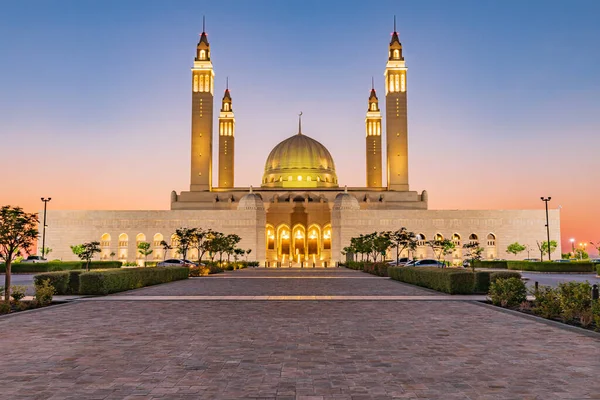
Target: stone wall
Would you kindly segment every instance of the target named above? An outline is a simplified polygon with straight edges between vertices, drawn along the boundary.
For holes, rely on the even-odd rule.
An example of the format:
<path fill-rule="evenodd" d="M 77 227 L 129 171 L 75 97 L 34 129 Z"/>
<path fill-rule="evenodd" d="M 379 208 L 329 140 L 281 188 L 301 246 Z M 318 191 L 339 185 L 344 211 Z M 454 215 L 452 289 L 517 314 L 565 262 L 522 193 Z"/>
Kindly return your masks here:
<path fill-rule="evenodd" d="M 341 253 L 342 249 L 349 244 L 352 237 L 377 231 L 392 231 L 404 227 L 416 233 L 424 234 L 427 240 L 433 239 L 438 232 L 445 238 L 450 240 L 456 232 L 460 237 L 461 245 L 468 242 L 469 235 L 476 234 L 480 244 L 485 250 L 485 258 L 520 259 L 527 258 L 527 251 L 516 256 L 506 253 L 506 248 L 510 243 L 517 242 L 529 246 L 531 259 L 540 257 L 536 241 L 546 241 L 546 218 L 544 210 L 362 210 L 358 211 L 348 210 L 333 210 L 332 223 L 334 238 L 332 245 L 332 258 L 336 261 L 345 259 Z M 549 214 L 550 224 L 550 239 L 557 241 L 558 247 L 552 254 L 553 259 L 560 258 L 561 251 L 560 242 L 560 210 L 550 210 Z M 418 255 L 422 258 L 433 256 L 431 249 L 424 246 L 418 249 Z M 487 237 L 491 232 L 495 237 L 495 246 L 487 246 Z M 458 254 L 448 256 L 447 260 L 463 257 L 459 250 Z"/>

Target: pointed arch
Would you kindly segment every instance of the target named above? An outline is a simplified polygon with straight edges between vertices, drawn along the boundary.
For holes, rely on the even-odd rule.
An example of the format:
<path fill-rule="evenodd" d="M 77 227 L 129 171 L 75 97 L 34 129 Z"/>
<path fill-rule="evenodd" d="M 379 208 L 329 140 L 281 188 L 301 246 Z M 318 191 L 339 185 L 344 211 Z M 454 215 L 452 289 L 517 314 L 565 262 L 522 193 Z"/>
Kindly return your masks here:
<path fill-rule="evenodd" d="M 274 226 L 270 224 L 266 224 L 266 247 L 267 251 L 276 249 L 275 245 L 276 241 L 276 232 Z"/>
<path fill-rule="evenodd" d="M 193 78 L 193 92 L 197 92 L 199 91 L 199 87 L 198 76 L 196 73 Z"/>

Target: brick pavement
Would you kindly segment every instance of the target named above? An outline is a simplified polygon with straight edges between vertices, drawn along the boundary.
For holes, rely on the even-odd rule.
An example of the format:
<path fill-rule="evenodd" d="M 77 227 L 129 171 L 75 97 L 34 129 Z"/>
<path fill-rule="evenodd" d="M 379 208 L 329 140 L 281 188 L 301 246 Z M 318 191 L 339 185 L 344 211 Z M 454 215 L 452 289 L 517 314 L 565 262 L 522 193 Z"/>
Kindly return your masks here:
<path fill-rule="evenodd" d="M 399 301 L 277 302 L 229 301 L 80 301 L 69 305 L 0 319 L 0 352 L 6 362 L 0 373 L 0 399 L 13 399 L 358 399 L 425 398 L 430 399 L 571 399 L 600 398 L 600 340 L 465 302 Z M 299 285 L 323 284 L 316 279 L 297 279 Z M 265 279 L 266 291 L 285 279 Z M 382 279 L 373 279 L 375 295 L 378 285 L 396 284 Z M 351 279 L 329 280 L 353 285 L 366 280 Z M 252 279 L 225 279 L 242 287 Z M 180 282 L 162 286 L 180 292 Z"/>

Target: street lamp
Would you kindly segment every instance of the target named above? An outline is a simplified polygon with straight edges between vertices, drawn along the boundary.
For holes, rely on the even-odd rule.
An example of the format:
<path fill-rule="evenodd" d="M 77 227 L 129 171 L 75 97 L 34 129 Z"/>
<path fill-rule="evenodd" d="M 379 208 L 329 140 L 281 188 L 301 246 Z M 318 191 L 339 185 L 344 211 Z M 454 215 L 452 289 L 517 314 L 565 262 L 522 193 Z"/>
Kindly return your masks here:
<path fill-rule="evenodd" d="M 584 259 L 583 258 L 583 255 L 585 251 L 586 245 L 587 247 L 587 242 L 583 243 L 580 243 L 579 245 L 581 248 L 580 256 L 580 260 Z"/>
<path fill-rule="evenodd" d="M 44 259 L 45 251 L 45 229 L 47 225 L 46 224 L 46 218 L 47 204 L 51 199 L 52 198 L 47 198 L 47 199 L 42 197 L 41 199 L 44 203 L 44 210 L 43 225 L 42 252 L 41 250 L 42 255 L 42 259 Z"/>
<path fill-rule="evenodd" d="M 541 200 L 545 202 L 546 216 L 547 239 L 548 249 L 549 261 L 551 261 L 551 252 L 550 241 L 549 226 L 548 207 L 548 203 L 551 199 L 551 197 L 546 197 L 548 198 L 541 197 Z"/>
<path fill-rule="evenodd" d="M 574 259 L 575 257 L 574 248 L 574 244 L 575 240 L 576 239 L 572 238 L 570 240 L 572 247 L 572 255 Z"/>

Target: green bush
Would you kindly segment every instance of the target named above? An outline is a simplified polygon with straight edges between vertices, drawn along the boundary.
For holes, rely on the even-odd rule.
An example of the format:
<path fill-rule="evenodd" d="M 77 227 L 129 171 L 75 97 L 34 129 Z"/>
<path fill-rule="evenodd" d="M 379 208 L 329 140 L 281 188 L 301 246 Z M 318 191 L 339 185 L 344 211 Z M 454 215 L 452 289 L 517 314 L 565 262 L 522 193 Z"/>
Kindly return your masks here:
<path fill-rule="evenodd" d="M 392 279 L 407 283 L 416 285 L 451 294 L 472 294 L 474 289 L 474 273 L 467 271 L 448 268 L 403 267 L 388 267 L 388 274 Z"/>
<path fill-rule="evenodd" d="M 189 269 L 186 267 L 142 268 L 135 268 L 101 271 L 92 271 L 83 273 L 79 275 L 79 293 L 86 295 L 102 295 L 124 291 L 183 279 L 187 279 L 189 275 Z"/>
<path fill-rule="evenodd" d="M 474 274 L 474 286 L 473 293 L 482 294 L 487 294 L 489 290 L 491 280 L 490 276 L 490 272 L 484 271 L 476 271 Z"/>
<path fill-rule="evenodd" d="M 599 277 L 600 275 L 600 264 L 596 264 L 596 272 Z"/>
<path fill-rule="evenodd" d="M 516 278 L 521 279 L 521 275 L 519 272 L 513 271 L 498 271 L 494 272 L 490 272 L 490 282 L 491 283 L 498 279 L 503 279 Z"/>
<path fill-rule="evenodd" d="M 507 269 L 508 267 L 507 261 L 475 261 L 474 264 L 475 268 L 482 268 L 501 269 Z"/>
<path fill-rule="evenodd" d="M 35 273 L 72 270 L 85 269 L 85 263 L 81 261 L 50 261 L 46 263 L 15 263 L 11 265 L 11 273 Z M 90 265 L 90 269 L 102 269 L 121 268 L 121 262 L 117 261 L 91 261 Z M 5 265 L 0 263 L 0 273 L 5 273 Z"/>
<path fill-rule="evenodd" d="M 10 303 L 8 302 L 6 302 L 0 299 L 0 315 L 10 313 L 11 309 Z"/>
<path fill-rule="evenodd" d="M 58 271 L 39 274 L 34 276 L 34 285 L 41 285 L 43 281 L 48 280 L 55 289 L 55 295 L 70 295 L 79 293 L 79 278 L 80 274 L 85 273 L 85 270 L 72 270 L 68 271 Z"/>
<path fill-rule="evenodd" d="M 370 262 L 366 263 L 362 263 L 362 271 L 364 272 L 383 277 L 387 277 L 388 275 L 388 267 L 389 267 L 386 263 L 380 262 L 376 263 Z"/>
<path fill-rule="evenodd" d="M 595 329 L 596 331 L 600 331 L 600 300 L 594 300 L 592 303 L 590 311 L 591 313 L 592 320 L 595 325 Z"/>
<path fill-rule="evenodd" d="M 41 282 L 41 284 L 35 286 L 35 299 L 36 303 L 40 306 L 45 306 L 51 304 L 55 290 L 53 286 L 51 285 L 48 279 Z"/>
<path fill-rule="evenodd" d="M 15 286 L 11 286 L 11 293 L 10 297 L 12 298 L 15 303 L 19 303 L 25 296 L 26 292 L 26 286 L 18 285 L 13 285 Z"/>
<path fill-rule="evenodd" d="M 549 319 L 558 318 L 561 314 L 561 304 L 560 293 L 557 288 L 546 286 L 541 286 L 535 294 L 535 299 L 532 311 L 536 314 Z"/>
<path fill-rule="evenodd" d="M 594 272 L 594 264 L 590 262 L 574 262 L 568 263 L 546 262 L 538 262 L 516 261 L 508 261 L 508 269 L 513 270 L 548 272 Z"/>
<path fill-rule="evenodd" d="M 580 320 L 584 317 L 583 319 L 587 319 L 587 313 L 591 307 L 592 300 L 591 293 L 592 286 L 587 282 L 571 282 L 560 283 L 558 287 L 561 309 L 561 318 L 566 322 L 572 321 L 574 319 Z"/>
<path fill-rule="evenodd" d="M 490 284 L 490 288 L 488 296 L 494 305 L 511 308 L 519 305 L 527 300 L 527 289 L 525 283 L 524 284 L 520 278 L 511 278 L 505 279 L 499 278 Z"/>

